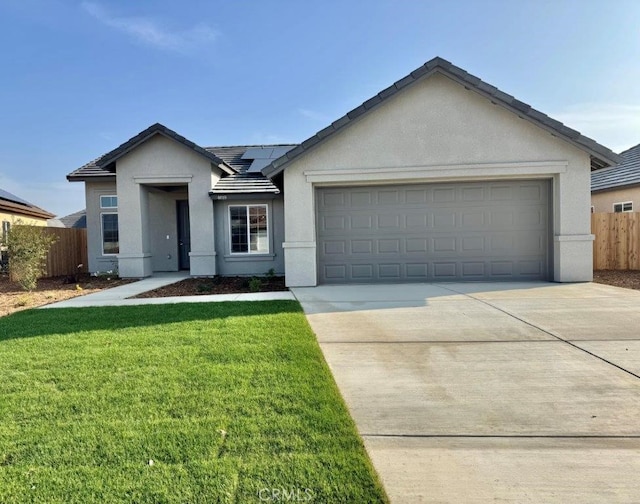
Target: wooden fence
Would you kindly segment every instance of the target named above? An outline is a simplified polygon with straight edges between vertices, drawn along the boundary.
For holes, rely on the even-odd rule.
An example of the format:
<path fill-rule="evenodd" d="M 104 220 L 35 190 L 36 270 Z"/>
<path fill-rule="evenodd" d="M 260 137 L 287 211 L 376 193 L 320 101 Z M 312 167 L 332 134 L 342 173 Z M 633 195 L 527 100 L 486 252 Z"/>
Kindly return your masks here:
<path fill-rule="evenodd" d="M 49 277 L 69 275 L 73 275 L 77 273 L 84 273 L 88 271 L 87 256 L 87 236 L 86 229 L 60 228 L 47 227 L 43 229 L 45 233 L 56 236 L 57 240 L 50 249 L 47 259 L 46 266 L 46 276 Z"/>
<path fill-rule="evenodd" d="M 613 270 L 640 270 L 640 213 L 630 212 L 622 213 L 595 213 L 591 215 L 591 228 L 595 238 L 593 246 L 593 266 L 594 270 L 608 269 Z"/>

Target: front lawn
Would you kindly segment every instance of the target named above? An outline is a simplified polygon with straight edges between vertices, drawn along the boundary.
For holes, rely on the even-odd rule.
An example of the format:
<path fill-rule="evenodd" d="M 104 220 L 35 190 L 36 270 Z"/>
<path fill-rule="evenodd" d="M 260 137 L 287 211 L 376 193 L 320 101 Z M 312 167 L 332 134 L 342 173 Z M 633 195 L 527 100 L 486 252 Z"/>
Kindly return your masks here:
<path fill-rule="evenodd" d="M 44 502 L 49 503 L 215 503 L 274 502 L 369 503 L 387 501 L 299 304 L 291 301 L 160 305 L 71 309 L 28 310 L 0 319 L 0 503 Z"/>

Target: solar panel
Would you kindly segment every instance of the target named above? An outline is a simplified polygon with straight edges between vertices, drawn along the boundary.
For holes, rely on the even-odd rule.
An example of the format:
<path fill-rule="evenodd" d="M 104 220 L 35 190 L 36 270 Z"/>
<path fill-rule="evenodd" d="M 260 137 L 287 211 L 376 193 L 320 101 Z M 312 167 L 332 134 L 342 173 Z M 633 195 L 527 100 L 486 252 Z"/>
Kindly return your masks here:
<path fill-rule="evenodd" d="M 32 205 L 28 202 L 4 190 L 0 189 L 0 198 L 3 199 L 22 204 L 30 206 Z"/>
<path fill-rule="evenodd" d="M 260 172 L 262 168 L 263 168 L 271 163 L 272 159 L 255 159 L 247 171 L 249 173 L 253 173 Z"/>
<path fill-rule="evenodd" d="M 269 159 L 273 150 L 273 147 L 253 147 L 255 148 L 250 148 L 242 155 L 242 159 Z"/>
<path fill-rule="evenodd" d="M 294 145 L 289 145 L 291 146 L 279 146 L 274 148 L 272 153 L 271 155 L 271 159 L 276 159 L 282 156 L 295 147 Z"/>
<path fill-rule="evenodd" d="M 295 145 L 289 145 L 285 146 L 265 147 L 254 147 L 250 148 L 243 154 L 242 159 L 248 160 L 249 159 L 253 161 L 247 172 L 252 173 L 258 172 L 274 160 L 282 156 L 295 147 Z"/>

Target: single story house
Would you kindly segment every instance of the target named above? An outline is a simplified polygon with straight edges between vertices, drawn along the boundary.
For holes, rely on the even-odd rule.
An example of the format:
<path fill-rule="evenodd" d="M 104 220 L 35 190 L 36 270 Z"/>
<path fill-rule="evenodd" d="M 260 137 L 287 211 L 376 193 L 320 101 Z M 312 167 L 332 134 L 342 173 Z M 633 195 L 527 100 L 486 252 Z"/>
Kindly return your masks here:
<path fill-rule="evenodd" d="M 591 177 L 591 211 L 597 213 L 640 212 L 640 144 L 639 144 L 619 154 L 622 160 L 618 165 L 592 172 Z"/>
<path fill-rule="evenodd" d="M 588 281 L 592 279 L 592 239 L 589 215 L 591 169 L 615 165 L 621 160 L 614 152 L 441 58 L 434 58 L 300 144 L 228 147 L 201 147 L 161 124 L 154 124 L 110 152 L 70 173 L 67 180 L 85 182 L 90 272 L 116 265 L 122 277 L 145 277 L 161 271 L 188 270 L 192 276 L 284 274 L 288 286 L 312 286 L 322 283 L 362 283 L 419 281 L 520 280 Z"/>
<path fill-rule="evenodd" d="M 86 210 L 84 209 L 79 211 L 54 219 L 48 221 L 48 225 L 51 227 L 67 228 L 82 229 L 86 229 Z"/>
<path fill-rule="evenodd" d="M 42 209 L 7 191 L 0 189 L 0 220 L 2 227 L 0 237 L 0 242 L 4 242 L 12 224 L 18 222 L 25 224 L 39 226 L 47 226 L 47 220 L 56 216 Z"/>

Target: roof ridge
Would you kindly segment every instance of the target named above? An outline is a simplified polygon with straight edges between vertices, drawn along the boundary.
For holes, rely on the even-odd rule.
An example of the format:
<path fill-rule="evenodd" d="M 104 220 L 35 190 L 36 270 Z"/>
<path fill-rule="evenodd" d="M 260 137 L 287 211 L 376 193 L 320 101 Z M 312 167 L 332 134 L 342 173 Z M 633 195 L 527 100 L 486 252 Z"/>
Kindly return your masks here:
<path fill-rule="evenodd" d="M 636 145 L 629 148 L 625 150 L 620 152 L 619 155 L 621 156 L 626 153 L 635 149 L 636 149 L 640 147 L 640 143 Z"/>
<path fill-rule="evenodd" d="M 505 92 L 460 68 L 440 57 L 435 57 L 351 110 L 305 140 L 295 148 L 273 161 L 262 169 L 264 175 L 273 176 L 282 171 L 290 162 L 350 124 L 408 86 L 437 72 L 443 74 L 459 84 L 475 91 L 482 96 L 501 106 L 565 141 L 590 154 L 592 164 L 599 165 L 615 164 L 620 161 L 619 156 L 608 148 L 587 137 Z"/>
<path fill-rule="evenodd" d="M 233 148 L 246 148 L 269 147 L 277 147 L 294 146 L 298 146 L 300 143 L 283 143 L 279 144 L 266 144 L 244 145 L 235 145 L 213 146 L 209 146 L 203 147 L 206 149 L 210 149 Z"/>

